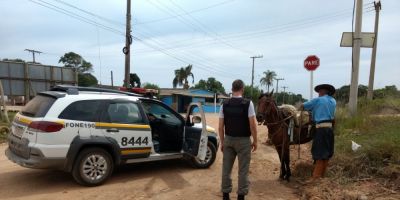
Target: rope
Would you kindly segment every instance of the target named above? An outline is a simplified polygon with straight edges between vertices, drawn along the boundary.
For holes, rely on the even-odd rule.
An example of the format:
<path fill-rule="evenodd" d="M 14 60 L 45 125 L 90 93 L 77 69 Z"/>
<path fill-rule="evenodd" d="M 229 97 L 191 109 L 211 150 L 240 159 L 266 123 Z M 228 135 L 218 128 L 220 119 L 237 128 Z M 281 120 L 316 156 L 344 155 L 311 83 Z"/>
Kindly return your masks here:
<path fill-rule="evenodd" d="M 302 128 L 303 116 L 303 110 L 301 110 L 300 113 L 300 121 L 299 125 L 298 138 L 299 142 L 298 140 L 298 159 L 300 159 L 300 151 L 301 135 Z"/>

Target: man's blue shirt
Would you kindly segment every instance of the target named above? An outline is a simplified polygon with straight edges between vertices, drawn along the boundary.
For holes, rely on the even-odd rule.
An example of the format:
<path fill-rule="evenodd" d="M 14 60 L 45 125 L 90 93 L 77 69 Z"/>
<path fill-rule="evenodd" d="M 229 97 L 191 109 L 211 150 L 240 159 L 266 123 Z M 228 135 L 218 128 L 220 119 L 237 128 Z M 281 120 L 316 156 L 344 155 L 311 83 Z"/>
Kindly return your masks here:
<path fill-rule="evenodd" d="M 328 95 L 323 95 L 325 96 L 318 97 L 304 103 L 304 109 L 312 112 L 312 117 L 314 122 L 317 123 L 328 120 L 333 120 L 335 115 L 336 104 L 336 100 L 332 97 Z"/>

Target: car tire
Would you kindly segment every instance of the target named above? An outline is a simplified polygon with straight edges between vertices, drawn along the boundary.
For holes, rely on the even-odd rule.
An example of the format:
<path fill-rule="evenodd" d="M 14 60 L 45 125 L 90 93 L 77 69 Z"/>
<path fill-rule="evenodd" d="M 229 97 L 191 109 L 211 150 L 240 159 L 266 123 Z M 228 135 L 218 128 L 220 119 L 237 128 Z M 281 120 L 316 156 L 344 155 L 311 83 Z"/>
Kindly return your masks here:
<path fill-rule="evenodd" d="M 72 172 L 73 177 L 77 183 L 86 186 L 97 186 L 103 184 L 111 175 L 113 171 L 114 165 L 113 160 L 111 156 L 108 152 L 103 149 L 99 148 L 89 148 L 81 151 L 78 156 L 74 164 Z"/>
<path fill-rule="evenodd" d="M 202 169 L 207 168 L 209 168 L 214 162 L 216 158 L 216 156 L 217 150 L 215 146 L 212 142 L 208 141 L 207 148 L 206 159 L 203 161 L 200 160 L 196 157 L 192 157 L 191 160 L 191 164 L 196 168 Z"/>

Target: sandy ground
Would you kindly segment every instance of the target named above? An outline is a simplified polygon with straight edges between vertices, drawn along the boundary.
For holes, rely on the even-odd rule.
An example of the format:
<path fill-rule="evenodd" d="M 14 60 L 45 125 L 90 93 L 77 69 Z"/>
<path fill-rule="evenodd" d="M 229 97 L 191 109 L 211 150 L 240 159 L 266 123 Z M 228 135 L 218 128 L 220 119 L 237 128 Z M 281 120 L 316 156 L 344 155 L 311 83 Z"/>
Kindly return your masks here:
<path fill-rule="evenodd" d="M 80 199 L 116 199 L 120 200 L 131 199 L 178 199 L 208 200 L 221 199 L 220 188 L 220 182 L 222 159 L 222 155 L 219 150 L 215 163 L 208 169 L 201 170 L 191 168 L 186 162 L 179 160 L 129 165 L 118 168 L 110 179 L 102 186 L 89 188 L 80 186 L 76 184 L 70 174 L 57 171 L 27 169 L 19 166 L 9 161 L 3 153 L 7 146 L 6 144 L 0 144 L 0 199 Z M 251 188 L 247 199 L 261 199 L 265 200 L 272 199 L 299 199 L 293 188 L 293 183 L 289 184 L 278 180 L 279 170 L 278 172 L 279 162 L 276 151 L 270 147 L 260 144 L 264 141 L 267 130 L 264 126 L 258 126 L 259 138 L 259 147 L 257 151 L 252 154 L 252 161 L 250 171 Z M 216 115 L 207 115 L 207 124 L 217 128 L 218 119 Z M 237 176 L 237 168 L 235 162 L 235 167 L 233 171 L 234 191 L 232 195 L 236 200 Z"/>

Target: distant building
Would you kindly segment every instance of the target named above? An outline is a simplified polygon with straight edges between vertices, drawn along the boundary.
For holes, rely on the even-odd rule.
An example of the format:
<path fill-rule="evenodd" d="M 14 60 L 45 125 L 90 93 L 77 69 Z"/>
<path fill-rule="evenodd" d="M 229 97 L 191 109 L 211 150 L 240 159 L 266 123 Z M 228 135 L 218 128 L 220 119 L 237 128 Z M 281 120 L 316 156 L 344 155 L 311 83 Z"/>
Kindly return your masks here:
<path fill-rule="evenodd" d="M 221 102 L 225 99 L 230 97 L 222 94 L 217 94 L 217 98 L 215 100 L 215 93 L 207 90 L 199 89 L 191 89 L 187 90 L 183 89 L 174 89 L 162 88 L 159 95 L 161 101 L 171 107 L 175 110 L 180 113 L 185 113 L 187 108 L 190 103 L 195 102 L 202 102 L 204 112 L 208 113 L 219 112 Z"/>

